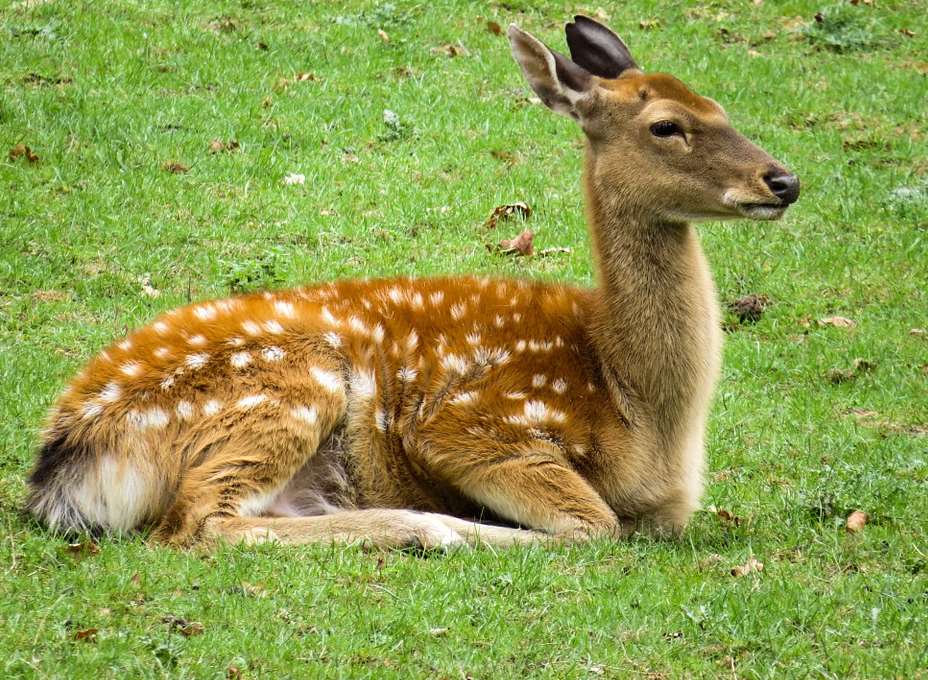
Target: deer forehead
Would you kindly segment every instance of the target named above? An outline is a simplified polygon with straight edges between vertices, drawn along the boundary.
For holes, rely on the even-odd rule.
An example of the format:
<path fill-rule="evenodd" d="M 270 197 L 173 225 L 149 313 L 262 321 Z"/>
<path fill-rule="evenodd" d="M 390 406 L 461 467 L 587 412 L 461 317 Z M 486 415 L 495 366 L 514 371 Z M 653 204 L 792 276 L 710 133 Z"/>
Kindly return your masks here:
<path fill-rule="evenodd" d="M 627 104 L 640 102 L 646 108 L 661 106 L 674 106 L 700 120 L 707 122 L 725 124 L 728 120 L 726 112 L 718 103 L 709 98 L 701 96 L 689 89 L 683 82 L 671 75 L 662 73 L 648 74 L 637 73 L 610 80 L 603 80 L 598 84 L 620 102 Z"/>

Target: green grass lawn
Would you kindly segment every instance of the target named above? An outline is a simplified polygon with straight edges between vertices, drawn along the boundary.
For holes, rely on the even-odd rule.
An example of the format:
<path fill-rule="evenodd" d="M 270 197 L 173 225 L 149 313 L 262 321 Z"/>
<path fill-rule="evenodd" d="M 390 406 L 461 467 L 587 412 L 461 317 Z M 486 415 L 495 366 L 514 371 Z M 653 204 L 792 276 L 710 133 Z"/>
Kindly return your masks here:
<path fill-rule="evenodd" d="M 578 6 L 536 1 L 341 3 L 246 0 L 223 2 L 3 0 L 0 21 L 0 668 L 4 677 L 640 677 L 928 677 L 928 333 L 928 285 L 928 31 L 923 0 L 829 4 L 804 1 L 606 2 Z M 782 222 L 706 224 L 700 227 L 724 304 L 751 293 L 769 297 L 766 313 L 753 325 L 729 314 L 724 371 L 710 420 L 708 483 L 703 507 L 682 539 L 461 552 L 429 557 L 346 548 L 228 547 L 209 555 L 150 547 L 137 538 L 71 546 L 37 526 L 20 510 L 44 412 L 71 375 L 111 338 L 189 300 L 344 276 L 484 272 L 590 283 L 592 274 L 579 192 L 580 134 L 571 122 L 533 104 L 504 39 L 487 26 L 515 21 L 562 50 L 562 24 L 576 11 L 600 7 L 646 69 L 672 72 L 727 107 L 736 126 L 801 175 L 803 196 Z M 530 204 L 537 246 L 573 249 L 547 258 L 511 258 L 485 248 L 524 227 L 516 221 L 483 227 L 495 205 L 520 200 Z M 871 516 L 863 532 L 847 533 L 844 519 L 857 508 Z M 754 556 L 764 571 L 734 578 L 729 570 Z M 857 322 L 850 329 L 817 323 L 836 314 Z M 17 144 L 26 144 L 38 160 L 6 157 Z M 305 175 L 305 184 L 284 185 L 291 172 Z M 238 147 L 210 153 L 213 139 Z M 157 298 L 142 291 L 146 273 Z"/>

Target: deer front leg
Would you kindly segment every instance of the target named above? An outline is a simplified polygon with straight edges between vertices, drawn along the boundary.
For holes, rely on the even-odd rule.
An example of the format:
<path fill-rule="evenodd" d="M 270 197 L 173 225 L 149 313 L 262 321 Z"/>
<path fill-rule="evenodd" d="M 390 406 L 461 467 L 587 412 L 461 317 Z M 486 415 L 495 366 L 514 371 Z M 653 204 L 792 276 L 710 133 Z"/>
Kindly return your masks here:
<path fill-rule="evenodd" d="M 588 482 L 558 458 L 554 450 L 542 442 L 524 446 L 487 448 L 485 441 L 483 451 L 445 451 L 437 456 L 430 456 L 429 467 L 465 495 L 501 517 L 527 527 L 570 540 L 583 540 L 595 537 L 625 537 L 633 531 L 633 526 L 622 522 Z"/>

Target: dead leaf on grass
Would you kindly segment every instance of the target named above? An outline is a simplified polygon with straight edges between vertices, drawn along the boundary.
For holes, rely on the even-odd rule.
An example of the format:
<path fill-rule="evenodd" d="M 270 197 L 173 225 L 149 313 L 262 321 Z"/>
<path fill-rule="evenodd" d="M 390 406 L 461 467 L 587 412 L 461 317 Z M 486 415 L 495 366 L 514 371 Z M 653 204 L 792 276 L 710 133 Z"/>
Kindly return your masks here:
<path fill-rule="evenodd" d="M 448 628 L 444 627 L 438 627 L 429 629 L 429 634 L 435 637 L 440 637 L 446 635 L 448 632 Z"/>
<path fill-rule="evenodd" d="M 305 184 L 305 175 L 300 173 L 290 173 L 283 178 L 283 184 L 288 186 L 291 185 L 301 185 Z"/>
<path fill-rule="evenodd" d="M 735 566 L 730 570 L 730 574 L 735 577 L 742 577 L 754 573 L 762 572 L 764 568 L 764 564 L 756 559 L 754 556 L 751 556 L 745 564 Z"/>
<path fill-rule="evenodd" d="M 183 618 L 170 615 L 162 616 L 162 622 L 170 625 L 172 629 L 180 633 L 186 637 L 191 637 L 203 634 L 206 629 L 202 623 L 194 621 L 188 621 Z"/>
<path fill-rule="evenodd" d="M 909 332 L 910 335 L 918 337 L 928 337 L 928 330 L 921 328 L 912 328 Z"/>
<path fill-rule="evenodd" d="M 226 678 L 229 680 L 238 680 L 243 677 L 242 671 L 238 667 L 234 665 L 230 665 L 226 671 Z"/>
<path fill-rule="evenodd" d="M 504 163 L 509 166 L 512 166 L 518 163 L 518 157 L 515 153 L 501 150 L 492 150 L 490 153 L 493 158 Z"/>
<path fill-rule="evenodd" d="M 484 223 L 484 227 L 488 229 L 492 229 L 496 227 L 500 221 L 505 221 L 517 216 L 526 221 L 531 215 L 532 209 L 524 202 L 519 201 L 511 204 L 505 204 L 496 207 Z"/>
<path fill-rule="evenodd" d="M 190 168 L 186 165 L 180 162 L 176 161 L 166 161 L 162 166 L 162 170 L 175 174 L 183 174 L 188 172 Z"/>
<path fill-rule="evenodd" d="M 657 30 L 661 28 L 661 21 L 658 19 L 647 19 L 639 21 L 639 28 L 643 30 Z"/>
<path fill-rule="evenodd" d="M 20 143 L 11 148 L 8 155 L 11 162 L 23 157 L 30 163 L 35 163 L 40 160 L 39 156 L 33 152 L 31 148 L 26 144 Z"/>
<path fill-rule="evenodd" d="M 729 303 L 728 307 L 738 318 L 741 323 L 754 323 L 759 320 L 769 304 L 769 298 L 765 295 L 750 294 L 742 297 Z"/>
<path fill-rule="evenodd" d="M 82 641 L 92 643 L 96 641 L 98 630 L 97 628 L 92 627 L 77 631 L 72 635 L 72 639 L 76 641 Z"/>
<path fill-rule="evenodd" d="M 832 368 L 827 372 L 827 376 L 830 382 L 837 384 L 850 381 L 856 379 L 860 374 L 868 372 L 875 368 L 876 363 L 862 358 L 854 358 L 851 368 L 844 369 Z"/>
<path fill-rule="evenodd" d="M 501 25 L 495 21 L 489 20 L 486 23 L 486 27 L 489 32 L 495 35 L 502 35 L 502 30 Z"/>
<path fill-rule="evenodd" d="M 70 294 L 66 292 L 54 290 L 39 290 L 32 293 L 33 299 L 43 302 L 52 302 L 65 301 L 70 299 Z"/>
<path fill-rule="evenodd" d="M 97 555 L 100 550 L 98 545 L 92 541 L 69 543 L 67 547 L 68 553 L 75 556 L 83 557 Z"/>
<path fill-rule="evenodd" d="M 151 275 L 148 273 L 144 273 L 140 279 L 141 290 L 142 294 L 150 298 L 156 298 L 160 296 L 161 292 L 152 285 Z"/>
<path fill-rule="evenodd" d="M 390 43 L 390 38 L 386 31 L 382 29 L 378 29 L 377 34 L 381 41 L 385 43 Z"/>
<path fill-rule="evenodd" d="M 822 318 L 817 321 L 819 326 L 830 326 L 838 328 L 856 328 L 857 322 L 848 318 L 840 316 L 831 316 L 829 317 Z"/>
<path fill-rule="evenodd" d="M 224 152 L 232 152 L 239 149 L 240 145 L 237 140 L 231 139 L 225 142 L 217 138 L 210 142 L 208 147 L 209 153 L 214 154 Z"/>
<path fill-rule="evenodd" d="M 498 252 L 505 255 L 526 256 L 531 256 L 533 253 L 533 241 L 534 235 L 531 230 L 526 229 L 512 239 L 504 239 L 499 242 L 495 249 Z"/>
<path fill-rule="evenodd" d="M 443 55 L 452 58 L 460 56 L 465 56 L 468 54 L 468 50 L 464 46 L 459 43 L 457 44 L 448 43 L 434 48 L 429 51 L 435 55 Z"/>
<path fill-rule="evenodd" d="M 222 16 L 214 19 L 207 23 L 206 28 L 210 31 L 217 33 L 229 33 L 238 29 L 238 24 L 232 17 L 226 16 Z"/>
<path fill-rule="evenodd" d="M 868 514 L 860 510 L 854 510 L 848 517 L 845 524 L 846 531 L 850 533 L 857 533 L 863 530 L 869 518 Z"/>

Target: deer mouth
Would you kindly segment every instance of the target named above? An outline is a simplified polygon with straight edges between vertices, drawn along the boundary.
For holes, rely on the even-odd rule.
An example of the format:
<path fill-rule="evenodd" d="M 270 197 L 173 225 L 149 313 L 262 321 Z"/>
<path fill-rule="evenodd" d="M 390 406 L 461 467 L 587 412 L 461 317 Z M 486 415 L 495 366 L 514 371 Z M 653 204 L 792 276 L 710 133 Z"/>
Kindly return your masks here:
<path fill-rule="evenodd" d="M 777 203 L 740 203 L 736 205 L 737 210 L 742 216 L 757 220 L 776 220 L 782 217 L 786 210 L 787 206 Z"/>

